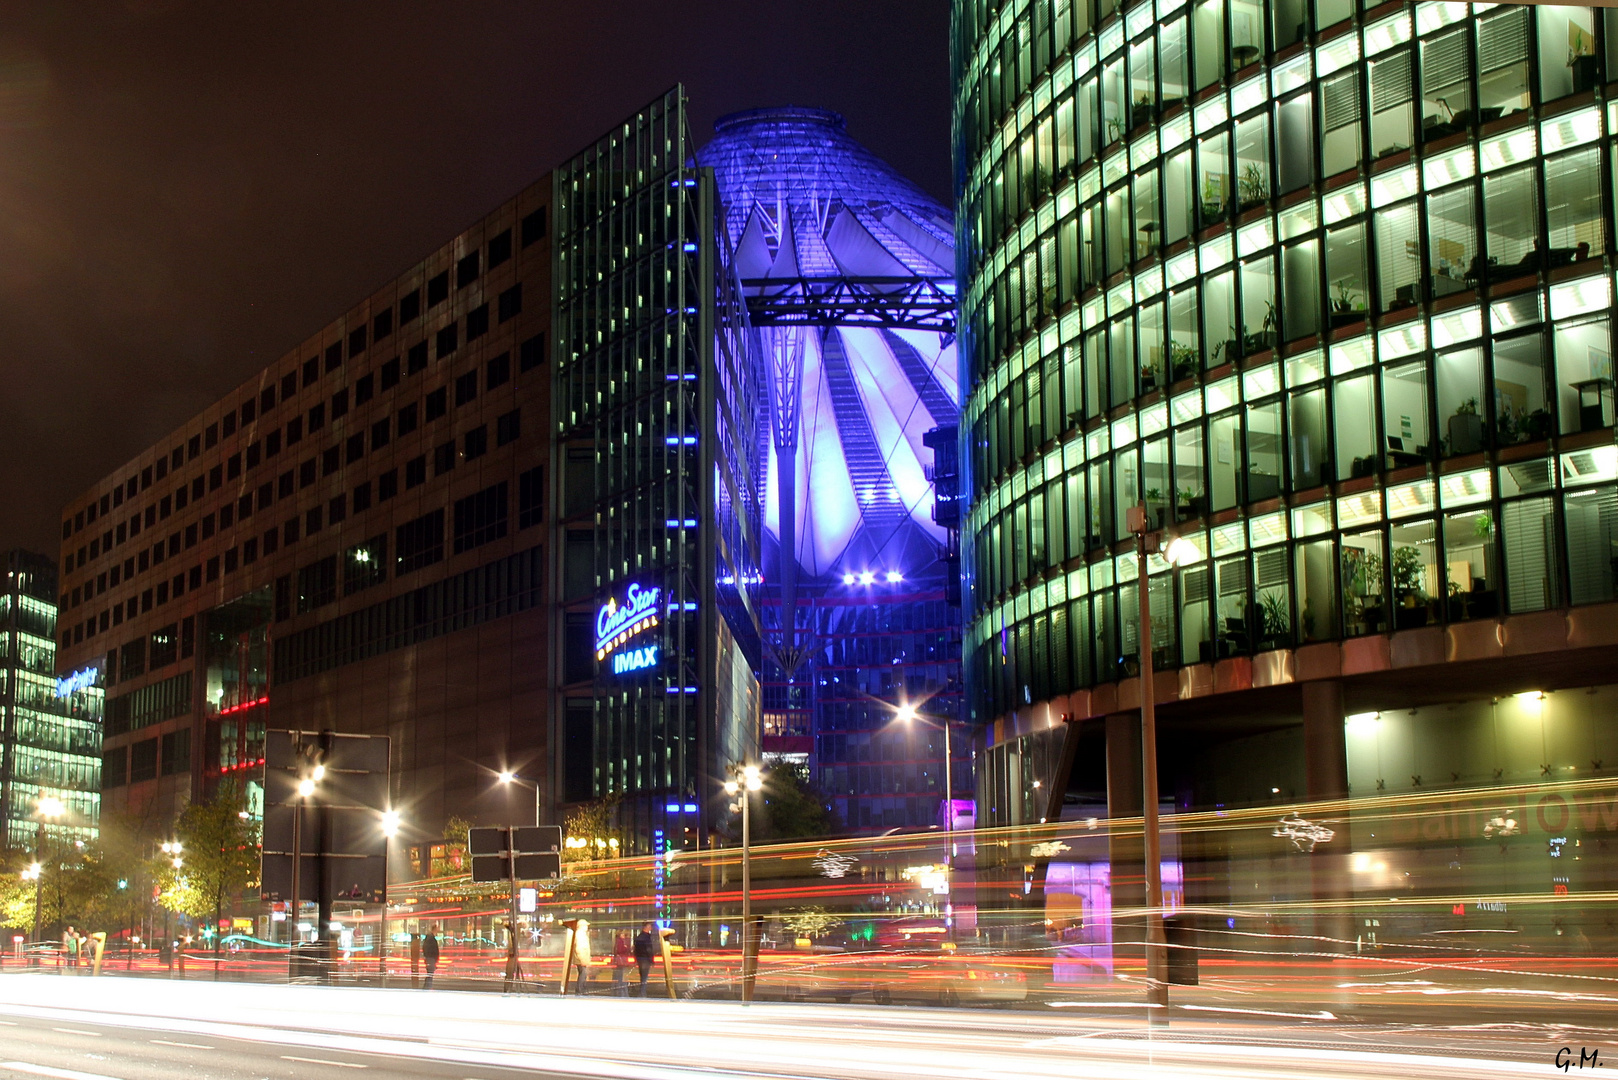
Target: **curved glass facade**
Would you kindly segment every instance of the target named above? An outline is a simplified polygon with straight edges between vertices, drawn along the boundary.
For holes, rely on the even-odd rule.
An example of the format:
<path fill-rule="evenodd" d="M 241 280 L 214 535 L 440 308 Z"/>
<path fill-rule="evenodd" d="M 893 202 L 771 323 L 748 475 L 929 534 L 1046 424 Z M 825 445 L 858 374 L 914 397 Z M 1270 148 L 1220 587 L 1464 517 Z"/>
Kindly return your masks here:
<path fill-rule="evenodd" d="M 968 707 L 980 721 L 1134 674 L 1138 577 L 1124 510 L 1144 502 L 1157 525 L 1189 537 L 1201 555 L 1180 570 L 1155 561 L 1150 575 L 1155 663 L 1168 670 L 1426 627 L 1439 627 L 1614 600 L 1618 465 L 1613 435 L 1611 160 L 1618 109 L 1602 100 L 1614 27 L 1593 9 L 1426 3 L 1358 7 L 1350 0 L 1160 0 L 1156 3 L 956 0 L 953 45 L 965 471 L 966 670 Z"/>

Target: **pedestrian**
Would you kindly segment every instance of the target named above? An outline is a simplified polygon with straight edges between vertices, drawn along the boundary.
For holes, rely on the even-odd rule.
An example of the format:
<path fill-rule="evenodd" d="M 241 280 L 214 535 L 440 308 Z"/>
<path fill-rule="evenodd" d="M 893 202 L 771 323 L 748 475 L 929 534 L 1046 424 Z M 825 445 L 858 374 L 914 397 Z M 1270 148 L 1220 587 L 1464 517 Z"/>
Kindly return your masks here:
<path fill-rule="evenodd" d="M 433 927 L 429 927 L 423 938 L 421 953 L 425 965 L 426 975 L 423 986 L 424 990 L 433 988 L 434 975 L 439 959 L 439 942 Z"/>
<path fill-rule="evenodd" d="M 78 964 L 78 937 L 75 927 L 68 925 L 64 930 L 61 941 L 61 955 L 69 968 L 76 968 Z"/>
<path fill-rule="evenodd" d="M 587 993 L 587 986 L 589 979 L 589 970 L 592 959 L 587 923 L 580 919 L 580 924 L 574 935 L 574 959 L 578 972 L 578 980 L 577 993 L 581 996 Z"/>
<path fill-rule="evenodd" d="M 645 997 L 648 978 L 653 963 L 654 937 L 655 928 L 653 923 L 645 922 L 633 941 L 633 953 L 639 972 L 639 996 Z"/>
<path fill-rule="evenodd" d="M 615 934 L 612 964 L 613 986 L 613 996 L 622 997 L 628 996 L 628 989 L 626 979 L 627 970 L 633 958 L 631 939 L 627 931 L 619 931 Z"/>

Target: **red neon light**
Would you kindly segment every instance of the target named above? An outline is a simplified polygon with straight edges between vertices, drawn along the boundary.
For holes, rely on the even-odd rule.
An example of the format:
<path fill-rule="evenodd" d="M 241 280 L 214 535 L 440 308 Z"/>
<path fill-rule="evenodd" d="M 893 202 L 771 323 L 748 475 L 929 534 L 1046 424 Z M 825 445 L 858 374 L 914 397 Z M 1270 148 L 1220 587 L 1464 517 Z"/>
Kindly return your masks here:
<path fill-rule="evenodd" d="M 253 701 L 242 703 L 220 710 L 218 715 L 222 716 L 267 704 L 270 699 L 265 695 Z"/>

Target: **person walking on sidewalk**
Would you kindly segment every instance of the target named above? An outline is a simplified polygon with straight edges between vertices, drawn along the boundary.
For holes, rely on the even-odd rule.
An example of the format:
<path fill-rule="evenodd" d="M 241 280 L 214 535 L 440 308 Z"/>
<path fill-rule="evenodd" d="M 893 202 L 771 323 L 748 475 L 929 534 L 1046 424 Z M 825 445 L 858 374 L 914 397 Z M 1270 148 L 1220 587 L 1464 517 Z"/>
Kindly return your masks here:
<path fill-rule="evenodd" d="M 434 928 L 430 925 L 422 941 L 422 957 L 425 965 L 426 975 L 423 985 L 424 989 L 432 989 L 435 971 L 438 964 L 440 951 L 439 944 Z"/>
<path fill-rule="evenodd" d="M 648 978 L 653 963 L 655 943 L 654 933 L 655 929 L 653 922 L 645 922 L 633 941 L 633 954 L 638 968 L 639 978 L 639 996 L 645 997 Z"/>
<path fill-rule="evenodd" d="M 612 961 L 613 995 L 617 997 L 628 997 L 628 988 L 626 979 L 627 969 L 632 961 L 632 951 L 631 938 L 627 931 L 617 931 L 615 935 Z"/>

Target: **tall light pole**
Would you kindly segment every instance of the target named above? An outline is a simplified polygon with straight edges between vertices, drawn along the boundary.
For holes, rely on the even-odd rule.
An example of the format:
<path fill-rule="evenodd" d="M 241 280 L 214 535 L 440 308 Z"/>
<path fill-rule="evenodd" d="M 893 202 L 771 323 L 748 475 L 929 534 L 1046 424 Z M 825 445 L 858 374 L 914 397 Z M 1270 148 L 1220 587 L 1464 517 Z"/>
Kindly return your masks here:
<path fill-rule="evenodd" d="M 30 874 L 35 886 L 35 904 L 33 934 L 33 939 L 37 943 L 39 939 L 41 918 L 41 903 L 42 871 L 44 860 L 43 852 L 46 836 L 46 821 L 54 821 L 65 813 L 66 807 L 58 797 L 46 795 L 39 798 L 36 805 L 37 822 L 35 856 L 34 861 L 25 873 Z"/>
<path fill-rule="evenodd" d="M 1168 1018 L 1157 1010 L 1166 1010 L 1168 1003 L 1167 952 L 1162 908 L 1161 853 L 1161 833 L 1158 810 L 1157 756 L 1148 555 L 1158 553 L 1162 534 L 1148 529 L 1148 508 L 1144 503 L 1128 509 L 1127 526 L 1137 537 L 1137 587 L 1139 602 L 1139 625 L 1138 632 L 1142 737 L 1144 865 L 1147 922 L 1146 949 L 1146 976 L 1149 1022 L 1166 1023 Z M 1163 554 L 1171 566 L 1188 560 L 1195 550 L 1188 540 L 1176 536 Z"/>
<path fill-rule="evenodd" d="M 297 797 L 293 804 L 293 844 L 291 878 L 291 894 L 288 913 L 291 942 L 289 953 L 289 965 L 292 972 L 301 971 L 297 954 L 301 941 L 301 886 L 302 832 L 303 816 L 319 782 L 324 778 L 326 768 L 316 747 L 300 747 L 300 756 L 303 760 L 296 789 Z M 317 926 L 317 939 L 321 931 Z"/>
<path fill-rule="evenodd" d="M 522 778 L 513 772 L 504 770 L 498 773 L 498 779 L 501 784 L 525 787 L 534 792 L 534 822 L 536 826 L 540 825 L 540 792 L 537 782 Z"/>
<path fill-rule="evenodd" d="M 514 836 L 508 854 L 510 897 L 509 929 L 512 969 L 508 974 L 508 979 L 514 980 L 518 976 L 517 959 L 519 955 L 518 941 L 519 891 L 516 864 L 516 844 Z M 536 828 L 540 823 L 540 794 L 537 782 L 521 778 L 508 769 L 498 772 L 498 781 L 504 785 L 513 785 L 530 788 L 534 795 L 534 824 Z"/>
<path fill-rule="evenodd" d="M 389 809 L 383 812 L 380 825 L 381 831 L 386 839 L 384 851 L 384 883 L 383 898 L 379 920 L 378 952 L 379 968 L 379 976 L 382 986 L 386 986 L 386 965 L 388 944 L 388 897 L 387 893 L 389 856 L 391 848 L 401 829 L 401 817 L 398 811 Z"/>
<path fill-rule="evenodd" d="M 743 974 L 742 997 L 744 1002 L 752 1002 L 754 986 L 754 962 L 757 954 L 753 951 L 750 897 L 750 809 L 751 793 L 762 789 L 762 770 L 756 765 L 738 763 L 731 766 L 730 777 L 722 786 L 728 795 L 737 796 L 742 819 L 742 970 Z"/>

